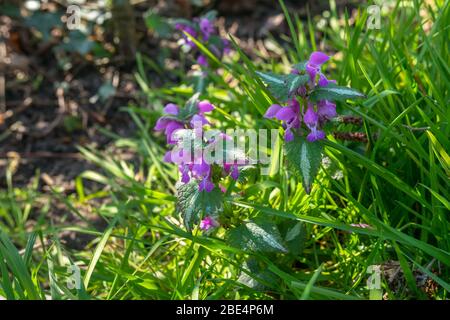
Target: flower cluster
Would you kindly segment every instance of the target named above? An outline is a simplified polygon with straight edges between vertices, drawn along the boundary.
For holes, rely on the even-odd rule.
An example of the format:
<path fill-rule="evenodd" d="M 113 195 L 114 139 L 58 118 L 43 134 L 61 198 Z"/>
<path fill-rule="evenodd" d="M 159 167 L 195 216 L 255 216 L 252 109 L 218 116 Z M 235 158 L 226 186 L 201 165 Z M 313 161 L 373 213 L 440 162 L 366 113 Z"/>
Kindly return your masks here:
<path fill-rule="evenodd" d="M 167 138 L 167 144 L 176 144 L 176 140 L 174 140 L 174 134 L 177 130 L 181 129 L 185 129 L 194 128 L 195 124 L 199 123 L 203 126 L 210 123 L 205 117 L 205 113 L 212 111 L 215 107 L 207 100 L 198 102 L 194 111 L 189 114 L 181 114 L 179 106 L 175 104 L 170 103 L 165 106 L 163 110 L 165 114 L 160 118 L 158 120 L 153 130 L 160 131 L 164 130 Z"/>
<path fill-rule="evenodd" d="M 164 131 L 166 135 L 167 143 L 171 145 L 177 145 L 177 147 L 167 152 L 164 157 L 164 161 L 177 164 L 179 168 L 182 183 L 189 183 L 192 179 L 198 182 L 199 191 L 211 192 L 216 186 L 221 177 L 228 176 L 237 181 L 239 175 L 238 165 L 242 165 L 239 160 L 211 162 L 205 159 L 203 150 L 213 149 L 216 144 L 221 144 L 221 150 L 226 140 L 231 140 L 232 138 L 223 133 L 219 133 L 209 140 L 205 140 L 203 136 L 203 127 L 211 123 L 206 119 L 205 114 L 213 110 L 214 106 L 208 101 L 200 101 L 188 103 L 189 108 L 181 109 L 176 105 L 172 103 L 167 104 L 164 108 L 164 115 L 159 118 L 154 128 L 157 131 Z M 189 142 L 186 148 L 186 137 L 189 137 Z M 225 190 L 219 185 L 220 190 Z M 179 139 L 182 135 L 184 139 Z M 179 131 L 181 135 L 177 135 Z"/>
<path fill-rule="evenodd" d="M 332 80 L 328 80 L 321 70 L 321 66 L 330 59 L 326 54 L 317 51 L 312 53 L 308 61 L 301 65 L 300 69 L 293 69 L 292 74 L 307 74 L 310 78 L 305 84 L 299 87 L 285 106 L 274 104 L 270 106 L 264 116 L 271 119 L 274 118 L 283 122 L 283 126 L 285 130 L 285 141 L 292 141 L 294 138 L 294 133 L 300 131 L 303 123 L 309 132 L 306 139 L 311 142 L 325 138 L 325 132 L 321 129 L 325 123 L 336 116 L 336 105 L 330 101 L 326 100 L 320 100 L 316 103 L 311 103 L 308 99 L 310 92 L 317 87 L 325 87 L 336 81 Z M 302 104 L 298 103 L 300 99 Z"/>
<path fill-rule="evenodd" d="M 229 41 L 220 37 L 214 25 L 215 19 L 215 12 L 211 12 L 199 18 L 194 18 L 193 21 L 181 21 L 175 24 L 175 28 L 183 32 L 183 38 L 181 42 L 182 48 L 187 51 L 196 51 L 196 60 L 198 64 L 204 67 L 208 67 L 208 61 L 207 57 L 198 51 L 196 45 L 189 36 L 196 39 L 204 45 L 220 59 L 226 54 L 230 53 L 230 48 Z"/>

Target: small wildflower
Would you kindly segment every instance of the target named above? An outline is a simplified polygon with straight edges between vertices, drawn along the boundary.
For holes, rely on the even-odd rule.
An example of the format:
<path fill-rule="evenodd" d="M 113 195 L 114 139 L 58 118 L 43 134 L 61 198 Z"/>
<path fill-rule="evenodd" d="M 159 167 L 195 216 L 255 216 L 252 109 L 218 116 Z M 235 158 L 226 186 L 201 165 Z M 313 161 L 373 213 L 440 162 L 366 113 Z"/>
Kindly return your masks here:
<path fill-rule="evenodd" d="M 219 224 L 215 219 L 210 216 L 206 216 L 200 223 L 200 229 L 204 231 L 208 231 L 219 226 Z"/>

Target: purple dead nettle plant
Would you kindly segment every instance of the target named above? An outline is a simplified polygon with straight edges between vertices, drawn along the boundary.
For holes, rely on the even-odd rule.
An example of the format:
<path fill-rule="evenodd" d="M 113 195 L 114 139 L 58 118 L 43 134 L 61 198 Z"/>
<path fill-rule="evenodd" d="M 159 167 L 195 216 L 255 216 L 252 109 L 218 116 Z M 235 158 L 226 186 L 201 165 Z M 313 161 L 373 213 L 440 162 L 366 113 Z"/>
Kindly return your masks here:
<path fill-rule="evenodd" d="M 268 108 L 264 116 L 266 118 L 282 121 L 284 132 L 285 148 L 288 164 L 293 170 L 301 176 L 303 184 L 307 193 L 311 191 L 311 184 L 318 171 L 322 155 L 322 146 L 319 141 L 326 138 L 326 128 L 330 126 L 331 122 L 337 115 L 335 102 L 365 97 L 354 89 L 337 85 L 335 80 L 329 80 L 322 71 L 322 67 L 331 58 L 323 52 L 317 51 L 312 53 L 307 61 L 294 65 L 290 74 L 284 75 L 269 73 L 257 72 L 263 82 L 267 85 L 267 89 L 279 103 L 273 104 Z"/>
<path fill-rule="evenodd" d="M 183 33 L 180 43 L 181 47 L 184 51 L 193 53 L 198 64 L 203 67 L 208 67 L 209 65 L 208 58 L 200 52 L 192 38 L 194 38 L 206 47 L 220 60 L 222 57 L 230 52 L 230 45 L 228 40 L 220 37 L 215 26 L 216 12 L 214 11 L 210 11 L 203 16 L 195 18 L 191 21 L 178 19 L 175 24 L 175 28 Z"/>
<path fill-rule="evenodd" d="M 158 131 L 164 131 L 167 143 L 173 147 L 164 155 L 164 161 L 178 165 L 180 176 L 178 187 L 179 197 L 183 197 L 188 191 L 192 194 L 203 195 L 216 200 L 216 209 L 218 200 L 222 201 L 221 195 L 227 191 L 222 182 L 228 177 L 236 181 L 239 177 L 239 166 L 246 164 L 244 159 L 233 154 L 227 158 L 227 149 L 223 147 L 233 138 L 217 130 L 209 130 L 204 134 L 203 127 L 212 125 L 205 116 L 216 108 L 207 100 L 199 101 L 197 92 L 182 109 L 178 105 L 170 103 L 163 108 L 164 114 L 158 119 L 154 129 Z M 206 204 L 204 210 L 196 215 L 203 216 L 199 226 L 202 231 L 210 231 L 220 225 L 217 221 L 218 211 L 210 209 Z M 186 225 L 190 227 L 190 221 L 186 222 L 188 214 L 184 214 Z M 194 185 L 196 189 L 188 189 Z"/>
<path fill-rule="evenodd" d="M 332 102 L 326 99 L 320 100 L 315 103 L 308 100 L 310 93 L 317 87 L 326 87 L 331 83 L 335 84 L 337 81 L 327 79 L 325 75 L 321 72 L 321 66 L 330 59 L 328 56 L 321 52 L 314 52 L 303 66 L 304 70 L 299 70 L 297 67 L 292 70 L 293 75 L 304 76 L 305 83 L 297 88 L 295 92 L 289 92 L 290 97 L 287 105 L 283 106 L 276 104 L 271 105 L 264 116 L 271 119 L 276 119 L 282 121 L 285 132 L 285 141 L 289 142 L 294 139 L 294 132 L 299 133 L 303 123 L 305 128 L 308 133 L 306 138 L 310 143 L 325 138 L 325 132 L 320 128 L 328 121 L 336 116 L 336 105 Z M 303 102 L 301 105 L 298 100 Z"/>

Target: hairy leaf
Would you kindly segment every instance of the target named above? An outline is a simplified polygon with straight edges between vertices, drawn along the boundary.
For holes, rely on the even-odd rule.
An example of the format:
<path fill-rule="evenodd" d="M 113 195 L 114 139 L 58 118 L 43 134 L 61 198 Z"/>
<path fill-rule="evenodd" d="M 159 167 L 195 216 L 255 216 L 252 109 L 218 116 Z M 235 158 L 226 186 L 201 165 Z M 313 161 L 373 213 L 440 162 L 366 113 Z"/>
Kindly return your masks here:
<path fill-rule="evenodd" d="M 297 74 L 279 75 L 270 73 L 256 72 L 260 77 L 266 84 L 268 89 L 274 97 L 283 102 L 287 101 L 296 91 L 300 87 L 308 82 L 309 76 L 305 74 Z"/>
<path fill-rule="evenodd" d="M 279 231 L 276 225 L 268 221 L 264 221 L 261 219 L 256 219 L 258 220 L 249 221 L 230 231 L 228 239 L 231 244 L 235 246 L 240 247 L 246 250 L 257 252 L 282 252 L 286 253 L 288 251 L 284 245 Z"/>
<path fill-rule="evenodd" d="M 325 87 L 317 87 L 311 92 L 310 96 L 310 100 L 313 101 L 325 100 L 334 101 L 343 101 L 349 99 L 365 98 L 365 95 L 353 89 L 348 87 L 338 86 L 332 83 Z"/>
<path fill-rule="evenodd" d="M 320 166 L 322 155 L 322 145 L 318 142 L 309 142 L 303 137 L 295 137 L 294 140 L 285 144 L 285 150 L 289 168 L 293 170 L 298 175 L 301 177 L 303 185 L 307 194 L 309 194 L 311 190 L 311 186 Z"/>
<path fill-rule="evenodd" d="M 201 191 L 200 193 L 197 181 L 192 180 L 192 181 L 186 184 L 181 183 L 177 184 L 177 210 L 182 216 L 186 228 L 190 231 L 194 225 L 199 223 L 202 218 L 207 215 L 218 215 L 223 207 L 223 193 L 216 187 L 211 192 Z"/>

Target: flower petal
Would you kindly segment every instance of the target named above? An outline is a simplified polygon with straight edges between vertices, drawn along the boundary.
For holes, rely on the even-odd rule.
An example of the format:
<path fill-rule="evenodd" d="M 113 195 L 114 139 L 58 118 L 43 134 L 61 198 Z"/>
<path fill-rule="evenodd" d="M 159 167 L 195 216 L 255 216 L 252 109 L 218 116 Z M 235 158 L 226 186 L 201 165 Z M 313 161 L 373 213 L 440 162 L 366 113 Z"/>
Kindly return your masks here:
<path fill-rule="evenodd" d="M 203 100 L 198 103 L 198 106 L 197 104 L 200 113 L 204 113 L 212 111 L 215 108 L 213 104 L 212 104 L 208 101 L 207 100 Z"/>
<path fill-rule="evenodd" d="M 311 105 L 310 105 L 305 113 L 304 117 L 303 118 L 304 123 L 309 127 L 313 127 L 317 126 L 318 120 L 319 120 L 318 117 L 317 113 L 316 113 Z"/>
<path fill-rule="evenodd" d="M 274 118 L 277 112 L 282 108 L 281 106 L 277 104 L 274 104 L 269 107 L 264 115 L 265 118 Z"/>
<path fill-rule="evenodd" d="M 167 128 L 168 123 L 173 120 L 171 120 L 165 117 L 160 117 L 162 118 L 159 118 L 155 125 L 154 130 L 157 131 L 161 131 Z"/>
<path fill-rule="evenodd" d="M 206 124 L 209 124 L 209 122 L 203 115 L 197 114 L 193 116 L 190 122 L 190 123 L 193 128 L 202 127 Z"/>
<path fill-rule="evenodd" d="M 309 63 L 316 66 L 319 66 L 323 64 L 329 60 L 329 56 L 324 53 L 319 51 L 316 51 L 311 54 L 309 59 Z"/>
<path fill-rule="evenodd" d="M 320 130 L 316 130 L 314 127 L 309 134 L 308 133 L 307 139 L 309 142 L 313 142 L 319 140 L 321 140 L 325 138 L 325 134 L 324 132 Z"/>
<path fill-rule="evenodd" d="M 318 102 L 318 114 L 321 118 L 322 117 L 329 119 L 333 118 L 337 115 L 336 110 L 336 105 L 326 100 L 325 100 Z"/>
<path fill-rule="evenodd" d="M 199 184 L 199 189 L 200 193 L 202 191 L 211 192 L 214 188 L 214 184 L 206 177 L 202 179 Z"/>
<path fill-rule="evenodd" d="M 289 129 L 288 128 L 285 132 L 285 133 L 284 137 L 286 142 L 290 142 L 290 141 L 294 140 L 294 136 L 293 132 Z"/>
<path fill-rule="evenodd" d="M 163 109 L 166 114 L 177 115 L 178 115 L 179 109 L 179 108 L 176 104 L 170 103 L 169 103 Z"/>
<path fill-rule="evenodd" d="M 288 121 L 294 118 L 296 115 L 292 108 L 288 107 L 283 107 L 276 113 L 275 118 L 282 121 Z"/>
<path fill-rule="evenodd" d="M 167 142 L 168 144 L 172 144 L 176 143 L 176 138 L 175 140 L 174 133 L 178 130 L 184 128 L 182 124 L 176 121 L 171 121 L 167 124 L 165 132 L 167 138 Z"/>

